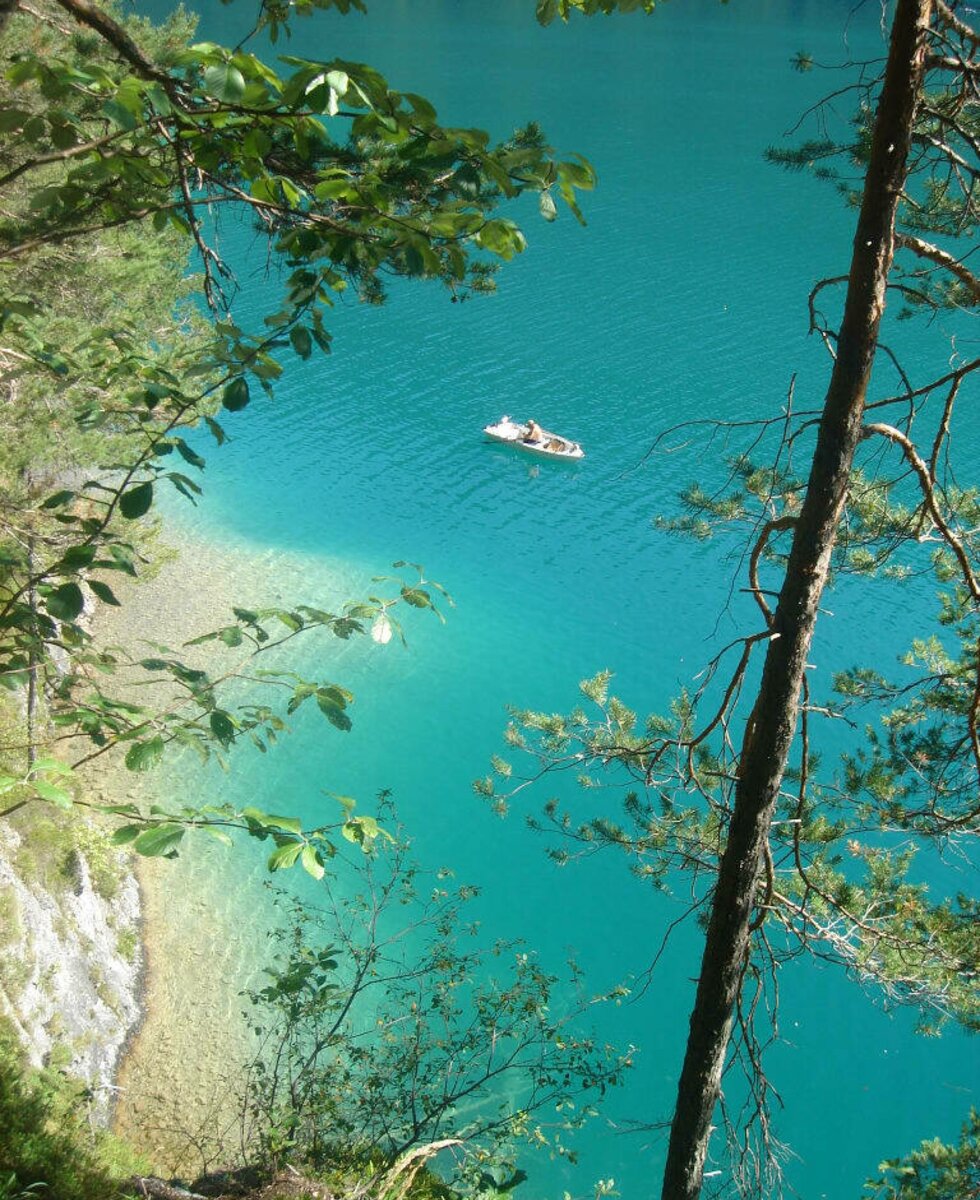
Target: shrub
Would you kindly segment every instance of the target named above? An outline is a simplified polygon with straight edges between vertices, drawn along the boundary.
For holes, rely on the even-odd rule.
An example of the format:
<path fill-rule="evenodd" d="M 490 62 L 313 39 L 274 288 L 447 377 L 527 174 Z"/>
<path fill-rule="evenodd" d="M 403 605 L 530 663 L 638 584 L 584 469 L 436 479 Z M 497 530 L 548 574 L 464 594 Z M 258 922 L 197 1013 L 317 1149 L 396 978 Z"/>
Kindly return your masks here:
<path fill-rule="evenodd" d="M 46 1200 L 123 1200 L 131 1195 L 120 1179 L 131 1174 L 136 1165 L 128 1151 L 107 1135 L 92 1133 L 85 1121 L 84 1088 L 53 1071 L 25 1071 L 12 1036 L 0 1031 L 0 1200 L 27 1200 L 36 1196 Z"/>

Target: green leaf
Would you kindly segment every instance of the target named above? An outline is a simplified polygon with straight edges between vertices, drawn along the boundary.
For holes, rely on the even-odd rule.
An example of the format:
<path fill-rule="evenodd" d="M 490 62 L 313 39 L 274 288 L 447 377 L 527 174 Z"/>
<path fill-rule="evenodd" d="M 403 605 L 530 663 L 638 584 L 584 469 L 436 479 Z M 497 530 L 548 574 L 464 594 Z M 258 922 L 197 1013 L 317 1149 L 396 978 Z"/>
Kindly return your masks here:
<path fill-rule="evenodd" d="M 401 597 L 409 604 L 418 608 L 427 608 L 432 606 L 431 598 L 428 593 L 421 589 L 406 586 L 401 589 Z"/>
<path fill-rule="evenodd" d="M 120 513 L 127 519 L 136 519 L 143 516 L 148 511 L 152 504 L 153 494 L 153 483 L 148 481 L 131 488 L 121 495 L 119 502 Z"/>
<path fill-rule="evenodd" d="M 577 162 L 565 161 L 558 164 L 559 177 L 575 187 L 584 190 L 589 190 L 595 187 L 596 181 L 596 173 L 591 164 L 585 159 L 580 157 Z"/>
<path fill-rule="evenodd" d="M 158 735 L 146 741 L 135 743 L 128 751 L 125 757 L 125 764 L 130 771 L 146 771 L 157 765 L 163 754 L 164 745 L 162 737 Z"/>
<path fill-rule="evenodd" d="M 263 158 L 269 151 L 272 145 L 271 139 L 260 129 L 250 129 L 244 134 L 243 147 L 246 155 L 259 159 Z"/>
<path fill-rule="evenodd" d="M 241 100 L 245 90 L 245 81 L 241 71 L 230 63 L 222 63 L 209 66 L 204 73 L 204 84 L 209 93 L 221 102 L 233 104 Z"/>
<path fill-rule="evenodd" d="M 184 826 L 174 823 L 165 823 L 145 830 L 136 837 L 132 844 L 137 853 L 149 857 L 167 856 L 172 857 L 176 855 L 176 847 L 182 839 L 186 831 Z"/>
<path fill-rule="evenodd" d="M 226 435 L 221 425 L 211 417 L 205 416 L 205 423 L 218 445 L 222 445 L 226 440 Z"/>
<path fill-rule="evenodd" d="M 236 727 L 229 715 L 221 710 L 216 710 L 211 713 L 209 722 L 211 730 L 220 743 L 227 749 L 233 744 L 236 734 Z"/>
<path fill-rule="evenodd" d="M 50 755 L 46 755 L 38 758 L 35 764 L 36 771 L 51 774 L 67 776 L 73 772 L 71 766 L 67 763 Z"/>
<path fill-rule="evenodd" d="M 42 509 L 52 509 L 62 507 L 73 500 L 76 494 L 73 490 L 63 490 L 55 493 L 45 499 L 41 506 Z"/>
<path fill-rule="evenodd" d="M 352 727 L 352 723 L 341 705 L 331 696 L 322 691 L 317 691 L 317 703 L 322 713 L 332 725 L 342 731 L 349 731 Z"/>
<path fill-rule="evenodd" d="M 349 78 L 346 71 L 335 69 L 327 72 L 326 79 L 329 84 L 341 98 L 345 95 L 349 86 Z"/>
<path fill-rule="evenodd" d="M 144 826 L 136 824 L 129 824 L 116 829 L 112 835 L 111 840 L 114 845 L 121 845 L 128 844 L 135 840 L 140 834 L 144 830 Z"/>
<path fill-rule="evenodd" d="M 0 132 L 5 133 L 9 133 L 21 129 L 26 122 L 30 119 L 31 114 L 27 111 L 14 108 L 0 109 Z"/>
<path fill-rule="evenodd" d="M 198 468 L 203 469 L 206 464 L 205 459 L 190 448 L 183 439 L 177 438 L 174 441 L 174 445 L 181 457 L 190 464 Z"/>
<path fill-rule="evenodd" d="M 84 607 L 84 597 L 78 583 L 70 582 L 60 586 L 45 598 L 45 605 L 50 616 L 61 621 L 74 621 L 80 614 Z"/>
<path fill-rule="evenodd" d="M 82 544 L 68 547 L 62 557 L 58 569 L 64 573 L 68 573 L 91 565 L 95 558 L 97 549 L 94 544 Z"/>
<path fill-rule="evenodd" d="M 236 412 L 246 407 L 250 400 L 248 381 L 242 376 L 236 376 L 229 381 L 224 390 L 222 401 L 223 407 L 229 411 Z"/>
<path fill-rule="evenodd" d="M 319 852 L 312 846 L 307 844 L 302 847 L 301 861 L 303 869 L 315 879 L 319 880 L 323 878 L 325 871 Z"/>
<path fill-rule="evenodd" d="M 294 350 L 304 360 L 309 358 L 312 350 L 312 340 L 309 330 L 303 326 L 294 326 L 290 331 L 290 340 Z"/>
<path fill-rule="evenodd" d="M 45 780 L 35 780 L 32 785 L 37 795 L 44 800 L 66 810 L 71 808 L 73 803 L 71 795 L 63 789 L 56 786 Z"/>
<path fill-rule="evenodd" d="M 135 130 L 137 126 L 137 119 L 127 106 L 114 99 L 110 99 L 103 106 L 103 113 L 121 129 L 129 131 Z"/>
<path fill-rule="evenodd" d="M 304 848 L 304 843 L 300 841 L 294 841 L 278 847 L 269 857 L 267 865 L 269 870 L 273 872 L 282 869 L 292 867 L 300 856 Z"/>
<path fill-rule="evenodd" d="M 293 817 L 269 813 L 271 814 L 264 814 L 264 821 L 267 826 L 287 830 L 298 835 L 302 832 L 302 825 L 299 819 Z"/>
<path fill-rule="evenodd" d="M 501 219 L 494 219 L 487 222 L 480 231 L 476 240 L 480 246 L 506 260 L 512 258 L 514 254 L 524 251 L 526 243 L 523 235 L 512 222 Z"/>
<path fill-rule="evenodd" d="M 375 818 L 367 816 L 349 818 L 342 827 L 341 832 L 345 839 L 361 846 L 370 845 L 376 838 L 381 837 L 391 842 L 395 841 L 391 834 L 380 826 Z"/>
<path fill-rule="evenodd" d="M 101 581 L 89 579 L 87 582 L 89 587 L 98 599 L 109 605 L 119 606 L 120 602 L 116 597 L 110 586 Z"/>
<path fill-rule="evenodd" d="M 383 830 L 374 817 L 366 815 L 351 819 L 359 824 L 361 829 L 363 838 L 369 841 L 373 840 L 379 836 L 383 835 L 390 838 L 390 835 Z"/>

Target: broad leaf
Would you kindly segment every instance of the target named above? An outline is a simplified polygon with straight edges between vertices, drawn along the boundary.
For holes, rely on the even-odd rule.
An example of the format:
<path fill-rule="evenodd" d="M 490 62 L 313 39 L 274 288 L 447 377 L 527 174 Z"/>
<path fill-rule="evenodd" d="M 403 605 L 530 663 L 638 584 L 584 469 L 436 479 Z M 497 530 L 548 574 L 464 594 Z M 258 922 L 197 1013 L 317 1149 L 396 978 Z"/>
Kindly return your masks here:
<path fill-rule="evenodd" d="M 147 857 L 166 856 L 175 856 L 176 848 L 186 831 L 184 826 L 174 823 L 165 823 L 145 830 L 136 837 L 132 844 L 134 849 L 140 854 Z"/>
<path fill-rule="evenodd" d="M 239 411 L 248 405 L 250 399 L 248 381 L 242 376 L 235 376 L 225 387 L 222 398 L 222 405 L 226 410 L 234 412 Z"/>
<path fill-rule="evenodd" d="M 222 102 L 232 104 L 236 103 L 241 100 L 245 90 L 245 80 L 239 68 L 227 63 L 223 63 L 208 67 L 204 73 L 204 83 L 209 93 Z"/>
<path fill-rule="evenodd" d="M 236 734 L 236 727 L 229 715 L 221 710 L 216 710 L 211 713 L 209 722 L 212 733 L 225 748 L 230 748 L 234 741 Z"/>
<path fill-rule="evenodd" d="M 267 865 L 270 871 L 275 871 L 293 866 L 301 854 L 304 848 L 304 843 L 300 841 L 295 841 L 279 847 L 270 855 Z"/>
<path fill-rule="evenodd" d="M 304 870 L 315 879 L 319 880 L 323 878 L 325 871 L 321 858 L 317 850 L 312 845 L 304 845 L 302 850 L 301 861 Z"/>
<path fill-rule="evenodd" d="M 87 582 L 89 587 L 96 596 L 99 599 L 105 603 L 114 606 L 119 606 L 120 602 L 116 597 L 111 588 L 102 581 L 89 579 Z"/>
<path fill-rule="evenodd" d="M 71 795 L 63 789 L 56 786 L 45 780 L 35 780 L 32 785 L 38 796 L 44 800 L 62 809 L 71 809 L 73 802 Z"/>
<path fill-rule="evenodd" d="M 119 509 L 122 516 L 128 519 L 136 519 L 143 516 L 151 508 L 153 496 L 153 483 L 148 481 L 134 487 L 123 493 L 119 500 Z"/>
<path fill-rule="evenodd" d="M 61 585 L 45 598 L 45 605 L 49 614 L 58 621 L 73 621 L 82 613 L 84 606 L 84 596 L 78 584 L 71 582 Z"/>
<path fill-rule="evenodd" d="M 128 751 L 125 757 L 125 764 L 128 769 L 135 771 L 146 771 L 157 765 L 162 757 L 164 746 L 162 737 L 158 735 L 146 741 L 134 744 Z"/>

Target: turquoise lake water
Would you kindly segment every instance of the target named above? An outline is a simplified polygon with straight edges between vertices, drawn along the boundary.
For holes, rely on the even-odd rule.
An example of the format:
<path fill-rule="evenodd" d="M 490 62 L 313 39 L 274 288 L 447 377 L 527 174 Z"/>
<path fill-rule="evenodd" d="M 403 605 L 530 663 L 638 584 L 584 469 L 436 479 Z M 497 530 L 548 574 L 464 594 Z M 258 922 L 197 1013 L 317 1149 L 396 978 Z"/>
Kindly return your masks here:
<path fill-rule="evenodd" d="M 652 526 L 688 481 L 717 479 L 717 443 L 644 459 L 656 434 L 680 421 L 710 416 L 739 421 L 778 413 L 794 373 L 799 407 L 818 406 L 827 377 L 825 353 L 807 334 L 806 297 L 814 279 L 847 270 L 852 221 L 826 186 L 767 167 L 761 156 L 838 77 L 792 73 L 789 58 L 803 48 L 824 64 L 880 51 L 876 5 L 844 2 L 676 0 L 648 19 L 637 16 L 538 29 L 530 0 L 376 0 L 368 17 L 324 15 L 298 25 L 287 53 L 370 61 L 397 87 L 431 97 L 445 123 L 482 125 L 499 137 L 535 118 L 561 152 L 580 151 L 596 164 L 601 186 L 585 200 L 586 230 L 567 215 L 548 226 L 523 206 L 528 252 L 501 272 L 497 296 L 456 306 L 436 286 L 395 287 L 386 308 L 338 307 L 332 356 L 290 362 L 272 403 L 258 401 L 228 424 L 232 443 L 207 453 L 206 503 L 181 517 L 193 534 L 252 556 L 265 573 L 255 586 L 267 597 L 284 562 L 310 562 L 312 578 L 336 578 L 341 593 L 309 601 L 352 599 L 396 559 L 420 561 L 457 601 L 444 627 L 422 613 L 408 621 L 409 648 L 351 646 L 308 669 L 334 675 L 356 693 L 353 732 L 343 737 L 310 718 L 277 755 L 237 754 L 230 787 L 262 807 L 317 816 L 321 788 L 358 797 L 366 810 L 379 789 L 391 788 L 421 857 L 481 886 L 480 917 L 495 936 L 522 936 L 554 967 L 572 947 L 596 990 L 645 970 L 682 905 L 642 888 L 612 856 L 559 871 L 516 811 L 501 822 L 470 789 L 501 745 L 507 704 L 567 711 L 578 702 L 577 681 L 607 666 L 615 672 L 614 691 L 643 712 L 661 709 L 745 623 L 725 546 L 671 540 Z M 781 972 L 781 1035 L 768 1064 L 785 1104 L 776 1131 L 796 1152 L 787 1178 L 806 1200 L 855 1196 L 882 1158 L 902 1153 L 927 1135 L 953 1136 L 977 1093 L 977 1046 L 961 1037 L 917 1039 L 908 1013 L 891 1013 L 832 968 L 800 961 Z M 701 946 L 695 929 L 678 932 L 643 998 L 605 1018 L 604 1034 L 639 1047 L 636 1070 L 606 1112 L 614 1120 L 658 1121 L 671 1110 Z M 814 654 L 820 680 L 869 652 L 892 663 L 929 588 L 849 587 L 832 599 Z M 581 1166 L 536 1162 L 520 1196 L 586 1195 L 593 1179 L 612 1177 L 627 1200 L 659 1195 L 662 1135 L 625 1134 L 600 1120 L 580 1140 Z M 583 442 L 588 456 L 581 464 L 539 464 L 481 439 L 480 427 L 505 412 L 536 419 Z M 241 228 L 222 233 L 242 275 L 233 315 L 245 327 L 278 306 L 260 244 Z M 906 325 L 889 333 L 921 375 L 950 356 L 942 319 L 928 331 Z M 234 39 L 245 5 L 206 12 L 200 36 Z M 976 412 L 957 430 L 968 447 L 980 445 Z M 615 794 L 595 799 L 615 815 Z"/>

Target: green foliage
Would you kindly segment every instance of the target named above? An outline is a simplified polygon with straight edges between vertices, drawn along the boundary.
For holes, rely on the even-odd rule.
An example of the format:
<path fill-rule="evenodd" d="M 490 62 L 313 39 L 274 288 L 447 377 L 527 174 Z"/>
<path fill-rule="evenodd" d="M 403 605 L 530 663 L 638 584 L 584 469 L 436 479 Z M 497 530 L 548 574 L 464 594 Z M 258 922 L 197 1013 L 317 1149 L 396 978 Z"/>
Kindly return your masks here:
<path fill-rule="evenodd" d="M 905 315 L 922 308 L 933 310 L 946 305 L 973 309 L 980 301 L 980 282 L 946 240 L 973 239 L 977 227 L 978 211 L 973 184 L 980 119 L 972 104 L 964 103 L 961 82 L 971 71 L 975 45 L 969 28 L 948 9 L 937 14 L 930 32 L 929 67 L 916 115 L 913 136 L 915 163 L 898 215 L 898 254 L 890 284 L 906 301 Z M 820 133 L 792 147 L 769 147 L 767 160 L 792 170 L 807 170 L 820 179 L 831 182 L 848 205 L 854 208 L 860 201 L 860 189 L 854 184 L 855 170 L 866 167 L 876 107 L 872 93 L 860 88 L 861 100 L 847 128 L 826 104 L 810 110 Z M 813 57 L 802 50 L 792 58 L 792 67 L 803 74 L 813 69 Z M 940 235 L 942 248 L 921 240 L 923 235 Z M 814 321 L 827 330 L 823 318 L 814 312 Z"/>
<path fill-rule="evenodd" d="M 453 1178 L 458 1182 L 493 1172 L 500 1181 L 512 1170 L 515 1145 L 522 1141 L 574 1157 L 566 1135 L 586 1119 L 609 1087 L 618 1084 L 629 1060 L 574 1029 L 595 999 L 582 996 L 573 970 L 570 992 L 518 944 L 496 944 L 488 953 L 463 911 L 475 890 L 451 885 L 445 871 L 430 881 L 411 859 L 403 842 L 386 842 L 359 861 L 358 880 L 324 881 L 317 906 L 292 901 L 292 927 L 281 932 L 281 954 L 266 971 L 268 984 L 251 992 L 252 1022 L 263 1048 L 248 1072 L 246 1139 L 271 1169 L 288 1157 L 322 1168 L 353 1152 L 385 1168 L 407 1153 L 448 1138 L 460 1140 Z"/>
<path fill-rule="evenodd" d="M 936 1138 L 923 1141 L 920 1147 L 901 1159 L 887 1160 L 879 1165 L 880 1178 L 866 1183 L 865 1190 L 876 1200 L 965 1200 L 980 1193 L 980 1115 L 973 1111 L 964 1125 L 958 1143 L 949 1145 Z"/>
<path fill-rule="evenodd" d="M 369 300 L 383 295 L 379 271 L 440 278 L 455 291 L 466 288 L 470 258 L 482 249 L 505 260 L 524 247 L 524 237 L 510 220 L 489 215 L 501 200 L 528 190 L 546 192 L 554 186 L 575 210 L 574 189 L 593 186 L 593 174 L 584 160 L 553 160 L 538 130 L 530 127 L 492 150 L 483 131 L 439 126 L 433 107 L 419 95 L 392 91 L 382 76 L 363 64 L 282 57 L 291 73 L 282 77 L 252 54 L 204 42 L 186 47 L 175 56 L 176 75 L 161 70 L 123 28 L 103 13 L 98 29 L 126 61 L 122 70 L 112 60 L 84 65 L 21 50 L 8 73 L 12 102 L 0 115 L 11 131 L 9 179 L 39 172 L 53 154 L 69 165 L 62 182 L 32 192 L 29 205 L 0 229 L 16 255 L 35 240 L 70 239 L 105 224 L 150 221 L 161 230 L 173 223 L 200 239 L 198 211 L 215 202 L 230 202 L 255 215 L 272 236 L 275 251 L 295 268 L 288 278 L 285 310 L 267 322 L 281 332 L 299 328 L 292 345 L 303 356 L 315 340 L 323 347 L 322 310 L 332 304 L 332 295 L 352 284 Z M 274 364 L 253 347 L 235 355 L 236 331 L 222 328 L 231 356 L 262 380 Z M 31 117 L 32 88 L 40 88 L 46 101 L 73 105 L 55 119 L 46 103 Z M 212 254 L 205 262 L 208 289 L 217 297 L 219 269 Z M 484 288 L 486 276 L 478 270 L 469 281 Z M 97 132 L 99 144 L 87 150 L 89 134 Z M 194 172 L 194 195 L 185 185 Z"/>
<path fill-rule="evenodd" d="M 38 1197 L 66 1200 L 123 1200 L 133 1194 L 123 1181 L 138 1168 L 138 1161 L 110 1136 L 93 1134 L 87 1122 L 84 1090 L 54 1072 L 24 1072 L 12 1036 L 5 1029 L 0 1036 L 0 1196 L 5 1200 L 26 1200 Z"/>
<path fill-rule="evenodd" d="M 950 1017 L 969 1028 L 980 1028 L 980 997 L 975 984 L 980 957 L 980 902 L 964 895 L 933 896 L 929 887 L 913 880 L 915 847 L 892 852 L 879 843 L 891 831 L 918 835 L 923 845 L 946 841 L 975 822 L 976 791 L 969 792 L 970 763 L 960 764 L 963 777 L 958 809 L 952 809 L 953 789 L 947 787 L 943 809 L 934 802 L 913 803 L 917 790 L 929 787 L 926 760 L 902 761 L 899 747 L 888 761 L 872 739 L 872 752 L 845 759 L 847 776 L 840 790 L 816 783 L 817 758 L 808 758 L 805 777 L 796 769 L 775 817 L 770 850 L 773 874 L 758 898 L 758 925 L 778 926 L 783 955 L 794 955 L 820 943 L 822 955 L 844 964 L 856 977 L 876 986 L 890 1002 L 916 1005 L 923 1030 L 932 1031 Z M 602 848 L 624 853 L 632 873 L 661 890 L 690 889 L 691 879 L 709 889 L 724 845 L 731 802 L 732 763 L 725 753 L 721 716 L 697 718 L 704 697 L 679 696 L 669 716 L 653 715 L 644 720 L 609 691 L 610 674 L 604 673 L 579 685 L 595 711 L 576 710 L 567 716 L 515 710 L 506 741 L 524 765 L 523 770 L 512 757 L 497 757 L 493 773 L 474 786 L 501 814 L 530 781 L 573 770 L 583 798 L 550 798 L 526 818 L 531 829 L 553 835 L 547 854 L 562 866 Z M 958 735 L 948 721 L 932 728 L 936 746 L 936 774 L 952 780 L 950 747 Z M 618 784 L 621 790 L 618 813 L 595 813 L 588 794 Z M 917 747 L 926 735 L 915 734 Z"/>
<path fill-rule="evenodd" d="M 978 307 L 980 280 L 973 270 L 978 144 L 973 87 L 980 36 L 964 22 L 965 9 L 936 4 L 921 35 L 927 43 L 926 81 L 912 127 L 882 100 L 882 80 L 867 69 L 808 111 L 816 134 L 794 148 L 769 151 L 771 161 L 834 181 L 846 203 L 857 207 L 874 148 L 876 171 L 911 132 L 911 171 L 900 200 L 894 244 L 900 266 L 889 270 L 890 205 L 871 187 L 858 226 L 851 270 L 817 282 L 809 296 L 810 331 L 821 337 L 834 367 L 823 409 L 799 409 L 792 381 L 781 414 L 760 421 L 697 422 L 659 434 L 657 442 L 696 435 L 699 479 L 681 496 L 681 513 L 656 524 L 700 539 L 718 535 L 745 578 L 728 584 L 749 596 L 743 630 L 698 674 L 696 688 L 645 719 L 610 693 L 608 671 L 579 685 L 588 703 L 565 714 L 516 710 L 505 736 L 509 750 L 475 786 L 499 811 L 558 780 L 527 818 L 532 828 L 549 834 L 549 853 L 562 864 L 607 849 L 624 855 L 633 873 L 679 893 L 709 931 L 673 1128 L 664 1195 L 698 1192 L 719 1079 L 724 1065 L 743 1065 L 749 1100 L 735 1117 L 721 1104 L 732 1164 L 730 1184 L 742 1194 L 767 1194 L 780 1175 L 763 1058 L 777 1004 L 779 967 L 804 954 L 835 962 L 890 1003 L 913 1005 L 927 1034 L 952 1018 L 973 1031 L 980 1021 L 978 900 L 962 894 L 957 855 L 969 860 L 980 821 L 980 542 L 976 491 L 959 483 L 951 427 L 961 388 L 980 366 L 961 341 L 953 341 L 948 371 L 923 382 L 921 363 L 905 364 L 877 339 L 881 305 L 868 302 L 871 253 L 885 285 L 911 308 Z M 835 696 L 815 697 L 808 656 L 827 655 L 827 644 L 811 641 L 828 562 L 834 584 L 845 575 L 889 580 L 888 604 L 901 613 L 902 596 L 891 581 L 932 573 L 941 591 L 934 636 L 919 636 L 893 673 L 863 663 L 837 674 Z M 857 733 L 836 774 L 817 754 L 818 724 L 828 718 Z M 893 64 L 908 47 L 912 17 L 930 6 L 901 4 Z M 852 122 L 844 126 L 835 110 L 848 90 L 859 98 Z M 729 455 L 723 473 L 704 465 L 716 443 Z M 833 288 L 847 286 L 844 324 Z M 793 67 L 808 71 L 814 62 L 801 52 Z M 870 727 L 861 746 L 857 712 Z M 789 767 L 782 753 L 795 733 Z M 751 443 L 731 456 L 735 438 Z M 735 1033 L 717 1035 L 728 1018 Z M 904 72 L 910 94 L 918 77 Z M 846 497 L 837 490 L 847 469 Z"/>
<path fill-rule="evenodd" d="M 581 220 L 577 194 L 595 185 L 592 167 L 580 156 L 557 157 L 533 124 L 496 147 L 482 130 L 444 126 L 425 97 L 396 90 L 365 64 L 284 56 L 277 72 L 247 48 L 191 41 L 192 23 L 180 12 L 163 27 L 69 1 L 42 8 L 15 12 L 4 25 L 5 64 L 0 82 L 0 277 L 0 347 L 9 435 L 0 454 L 0 500 L 13 519 L 0 527 L 0 683 L 28 695 L 27 754 L 4 753 L 6 814 L 38 800 L 70 807 L 74 792 L 37 760 L 36 747 L 51 735 L 73 749 L 87 739 L 91 749 L 73 756 L 75 766 L 118 747 L 131 771 L 148 771 L 174 743 L 221 761 L 243 739 L 266 751 L 286 727 L 283 719 L 311 699 L 332 728 L 350 731 L 353 695 L 335 680 L 305 680 L 267 665 L 270 652 L 300 633 L 318 630 L 343 639 L 368 633 L 381 645 L 401 631 L 392 609 L 397 603 L 437 613 L 445 592 L 423 576 L 394 579 L 395 597 L 373 596 L 331 613 L 319 608 L 235 610 L 233 623 L 195 640 L 242 650 L 238 663 L 217 675 L 187 663 L 185 650 L 160 646 L 140 657 L 93 647 L 85 619 L 91 603 L 119 604 L 113 580 L 144 571 L 147 524 L 163 487 L 194 501 L 205 460 L 185 434 L 203 424 L 220 446 L 226 435 L 217 415 L 243 411 L 257 387 L 269 394 L 288 359 L 329 351 L 328 310 L 343 291 L 378 304 L 391 274 L 439 280 L 455 300 L 492 289 L 493 264 L 523 251 L 525 235 L 499 208 L 525 192 L 538 193 L 543 217 L 557 216 L 556 196 Z M 242 808 L 205 812 L 190 805 L 147 814 L 126 806 L 105 809 L 126 822 L 119 836 L 142 854 L 172 855 L 189 827 L 221 835 L 228 824 L 277 843 L 269 861 L 273 870 L 297 863 L 319 876 L 334 844 L 321 830 L 304 835 L 276 817 Z M 243 329 L 227 314 L 230 271 L 207 241 L 204 214 L 218 207 L 253 219 L 283 270 L 284 298 L 255 331 Z M 183 303 L 183 271 L 192 247 L 200 256 L 211 321 Z M 261 699 L 231 700 L 247 664 L 250 679 L 287 698 L 285 715 Z M 288 35 L 287 6 L 263 3 L 256 29 Z M 132 702 L 136 686 L 169 687 L 173 702 L 155 709 Z M 347 839 L 366 844 L 378 835 L 364 816 L 338 825 Z M 330 0 L 309 0 L 297 15 L 331 5 Z M 85 310 L 69 301 L 84 287 Z"/>
<path fill-rule="evenodd" d="M 398 624 L 391 609 L 399 601 L 436 611 L 430 585 L 419 569 L 417 582 L 398 581 L 400 596 L 347 604 L 336 614 L 313 608 L 235 612 L 235 623 L 197 640 L 245 648 L 238 664 L 216 677 L 186 665 L 183 652 L 160 646 L 150 658 L 94 649 L 84 619 L 87 599 L 119 603 L 105 576 L 137 574 L 146 562 L 134 526 L 150 511 L 157 483 L 168 482 L 192 498 L 200 488 L 184 471 L 175 472 L 162 464 L 175 455 L 196 470 L 205 463 L 174 431 L 204 418 L 219 441 L 224 434 L 207 409 L 218 402 L 214 384 L 201 393 L 198 378 L 210 379 L 209 349 L 175 329 L 167 340 L 185 348 L 184 356 L 162 359 L 155 348 L 178 291 L 155 271 L 154 240 L 129 238 L 126 233 L 101 234 L 99 262 L 126 258 L 141 278 L 144 270 L 158 290 L 158 307 L 146 306 L 147 327 L 125 326 L 113 300 L 104 296 L 97 273 L 85 283 L 91 302 L 85 313 L 111 321 L 92 335 L 61 324 L 52 306 L 14 306 L 8 332 L 28 332 L 25 312 L 57 332 L 62 347 L 57 358 L 38 352 L 7 379 L 19 424 L 29 424 L 38 404 L 32 389 L 44 389 L 43 412 L 51 410 L 52 372 L 59 380 L 58 422 L 44 446 L 11 435 L 10 444 L 25 448 L 27 459 L 11 465 L 5 501 L 20 516 L 0 562 L 0 681 L 13 690 L 34 681 L 34 703 L 44 705 L 43 715 L 63 741 L 87 739 L 95 746 L 83 760 L 119 744 L 132 771 L 152 769 L 172 742 L 191 746 L 203 757 L 224 754 L 246 737 L 264 751 L 286 727 L 283 719 L 266 704 L 254 703 L 232 710 L 221 696 L 238 678 L 248 654 L 267 653 L 298 633 L 319 629 L 345 639 L 370 631 L 374 622 L 383 622 L 387 638 Z M 9 813 L 36 799 L 66 807 L 74 802 L 63 764 L 28 754 L 23 768 L 13 759 L 0 783 Z M 290 712 L 311 694 L 326 719 L 338 729 L 349 730 L 351 694 L 334 683 L 313 684 L 269 670 L 257 672 L 269 689 L 291 691 Z M 155 854 L 173 853 L 189 809 L 149 820 L 133 840 L 137 851 Z M 50 493 L 50 481 L 67 446 L 72 458 L 101 456 L 92 466 L 95 478 Z M 158 712 L 119 697 L 120 688 L 130 697 L 141 676 L 150 682 L 168 681 L 176 706 Z M 238 373 L 222 387 L 225 408 L 236 412 L 248 401 L 248 382 Z M 320 848 L 300 855 L 308 870 L 322 870 Z M 112 814 L 138 823 L 142 816 L 128 808 Z M 74 338 L 80 348 L 69 364 L 64 347 Z M 241 814 L 221 813 L 209 826 L 217 832 L 224 816 L 241 821 Z M 111 475 L 99 477 L 98 467 L 108 453 Z M 90 258 L 87 247 L 77 256 L 87 272 Z M 236 337 L 235 328 L 225 321 L 221 336 Z M 24 731 L 17 730 L 12 743 L 24 743 Z M 80 408 L 72 399 L 77 392 L 86 398 Z M 180 383 L 190 373 L 190 391 Z M 22 486 L 31 463 L 29 488 Z"/>
<path fill-rule="evenodd" d="M 36 883 L 55 894 L 71 890 L 77 881 L 77 857 L 82 843 L 94 850 L 94 856 L 100 861 L 97 876 L 99 880 L 98 890 L 114 893 L 123 869 L 120 864 L 112 862 L 112 852 L 103 833 L 89 826 L 85 817 L 40 806 L 35 810 L 23 810 L 11 819 L 11 824 L 22 838 L 14 858 L 18 876 L 29 884 Z"/>
<path fill-rule="evenodd" d="M 550 24 L 557 16 L 564 21 L 568 21 L 571 15 L 576 12 L 586 16 L 599 14 L 608 15 L 616 12 L 629 13 L 639 11 L 646 13 L 652 13 L 656 7 L 656 0 L 537 0 L 537 18 L 542 25 Z"/>

